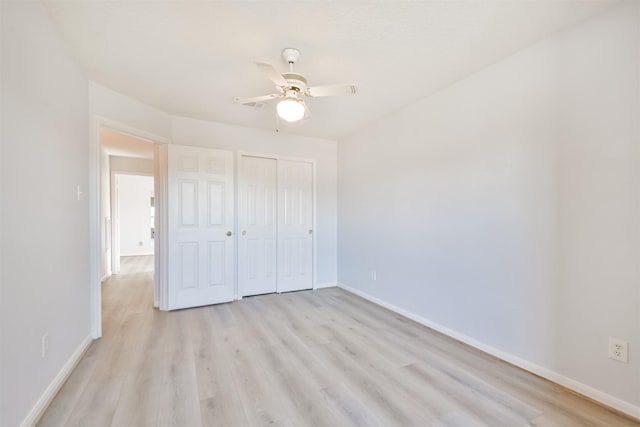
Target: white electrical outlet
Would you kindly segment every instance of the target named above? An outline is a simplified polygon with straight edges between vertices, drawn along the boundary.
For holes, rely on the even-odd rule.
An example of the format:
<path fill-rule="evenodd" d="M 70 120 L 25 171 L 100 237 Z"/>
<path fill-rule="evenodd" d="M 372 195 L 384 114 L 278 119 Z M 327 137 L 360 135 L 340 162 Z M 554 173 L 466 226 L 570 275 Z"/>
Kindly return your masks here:
<path fill-rule="evenodd" d="M 609 340 L 609 358 L 615 360 L 625 363 L 628 363 L 628 342 L 623 340 L 610 337 Z"/>
<path fill-rule="evenodd" d="M 49 340 L 48 333 L 45 333 L 41 338 L 41 354 L 42 358 L 46 357 L 49 349 Z"/>
<path fill-rule="evenodd" d="M 77 196 L 77 200 L 80 201 L 83 199 L 83 194 L 84 194 L 81 190 L 80 184 L 79 186 L 78 184 L 76 190 L 78 191 L 76 192 Z"/>
<path fill-rule="evenodd" d="M 373 281 L 376 281 L 377 279 L 377 275 L 376 271 L 372 271 L 371 277 Z"/>

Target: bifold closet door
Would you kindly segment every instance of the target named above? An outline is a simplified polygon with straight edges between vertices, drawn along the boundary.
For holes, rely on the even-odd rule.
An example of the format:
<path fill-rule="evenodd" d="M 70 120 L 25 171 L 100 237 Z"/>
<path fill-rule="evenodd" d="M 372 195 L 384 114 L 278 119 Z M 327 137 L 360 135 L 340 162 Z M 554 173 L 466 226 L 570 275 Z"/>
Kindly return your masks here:
<path fill-rule="evenodd" d="M 234 240 L 232 233 L 234 229 L 233 170 L 233 154 L 229 151 L 217 150 L 177 145 L 168 145 L 168 306 L 170 310 L 232 301 L 234 296 Z"/>
<path fill-rule="evenodd" d="M 276 200 L 277 174 L 277 160 L 258 157 L 242 156 L 240 160 L 240 170 L 239 207 L 238 268 L 239 274 L 238 278 L 240 295 L 245 296 L 277 292 L 276 258 L 277 220 Z"/>
<path fill-rule="evenodd" d="M 311 289 L 313 284 L 313 163 L 298 161 L 278 160 L 277 176 L 278 202 L 277 216 L 278 220 L 277 257 L 277 286 L 278 292 Z"/>

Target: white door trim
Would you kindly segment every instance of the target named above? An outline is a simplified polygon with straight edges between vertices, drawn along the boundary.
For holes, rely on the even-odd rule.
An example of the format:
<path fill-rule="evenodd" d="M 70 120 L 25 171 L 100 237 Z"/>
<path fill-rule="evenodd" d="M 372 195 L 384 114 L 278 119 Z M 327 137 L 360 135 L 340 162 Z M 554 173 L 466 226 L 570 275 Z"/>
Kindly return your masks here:
<path fill-rule="evenodd" d="M 97 115 L 90 115 L 89 153 L 89 187 L 87 192 L 89 200 L 89 271 L 91 334 L 94 339 L 100 338 L 102 334 L 101 267 L 101 229 L 102 225 L 100 203 L 101 190 L 100 185 L 100 128 L 108 128 L 150 142 L 162 144 L 171 143 L 168 139 L 140 129 Z M 164 269 L 156 269 L 154 285 L 162 297 L 162 284 L 166 282 L 165 273 Z M 156 246 L 158 254 L 165 254 L 166 234 L 162 233 L 158 236 L 160 230 L 156 230 Z M 156 218 L 166 216 L 166 210 L 162 204 L 160 209 L 156 208 Z M 157 181 L 163 179 L 162 168 L 156 168 Z M 166 187 L 165 192 L 160 198 L 166 200 Z"/>
<path fill-rule="evenodd" d="M 154 159 L 155 181 L 154 186 L 155 196 L 155 236 L 154 278 L 154 307 L 164 310 L 168 310 L 168 239 L 168 144 L 155 144 L 154 151 Z"/>
<path fill-rule="evenodd" d="M 317 203 L 317 182 L 316 159 L 303 158 L 274 154 L 263 153 L 247 151 L 237 151 L 236 162 L 236 171 L 237 175 L 236 180 L 237 184 L 236 203 L 236 212 L 239 213 L 239 204 L 241 183 L 243 178 L 240 173 L 241 160 L 243 156 L 268 158 L 278 160 L 284 160 L 304 162 L 312 164 L 313 193 L 312 204 L 312 213 L 313 235 L 312 243 L 313 257 L 313 262 L 312 266 L 313 270 L 313 290 L 317 289 L 317 229 L 317 217 L 316 213 Z M 243 299 L 239 290 L 236 288 L 238 299 Z M 235 231 L 237 237 L 239 232 L 237 228 Z M 236 220 L 236 228 L 240 222 Z M 238 258 L 239 253 L 236 253 L 236 261 Z M 238 277 L 239 271 L 238 270 L 235 277 Z M 236 252 L 238 246 L 236 244 Z M 236 269 L 238 267 L 236 262 Z"/>

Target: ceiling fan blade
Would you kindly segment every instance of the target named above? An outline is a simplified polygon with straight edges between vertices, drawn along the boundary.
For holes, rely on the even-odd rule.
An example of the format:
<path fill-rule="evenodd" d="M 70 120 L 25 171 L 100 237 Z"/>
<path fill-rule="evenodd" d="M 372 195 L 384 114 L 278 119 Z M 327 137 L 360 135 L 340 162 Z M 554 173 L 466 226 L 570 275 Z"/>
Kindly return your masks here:
<path fill-rule="evenodd" d="M 281 94 L 268 94 L 270 95 L 258 96 L 259 97 L 245 98 L 235 97 L 234 102 L 245 105 L 250 104 L 254 104 L 263 102 L 283 97 L 283 95 Z"/>
<path fill-rule="evenodd" d="M 304 113 L 303 120 L 311 117 L 311 113 L 306 103 L 304 102 L 302 102 L 302 103 L 304 107 Z"/>
<path fill-rule="evenodd" d="M 308 96 L 314 97 L 335 96 L 349 95 L 357 93 L 357 88 L 354 84 L 349 85 L 347 84 L 345 85 L 332 85 L 312 87 L 307 88 L 306 92 Z"/>
<path fill-rule="evenodd" d="M 278 86 L 288 86 L 287 82 L 282 76 L 271 64 L 263 62 L 256 62 L 256 64 L 266 76 Z"/>

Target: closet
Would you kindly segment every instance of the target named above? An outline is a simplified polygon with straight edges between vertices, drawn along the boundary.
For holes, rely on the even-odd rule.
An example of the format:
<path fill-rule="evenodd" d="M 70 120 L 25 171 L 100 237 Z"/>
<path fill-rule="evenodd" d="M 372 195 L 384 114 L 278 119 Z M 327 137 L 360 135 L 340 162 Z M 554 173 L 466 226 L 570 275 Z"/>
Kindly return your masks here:
<path fill-rule="evenodd" d="M 244 296 L 309 289 L 313 288 L 313 214 L 314 204 L 313 185 L 314 165 L 312 161 L 281 159 L 268 157 L 239 154 L 238 215 L 238 290 L 240 296 Z"/>

